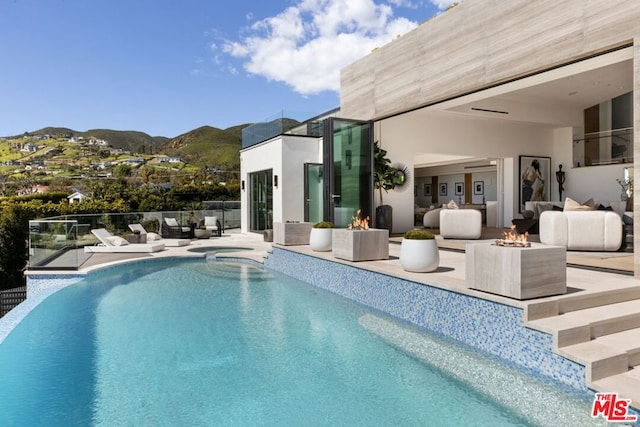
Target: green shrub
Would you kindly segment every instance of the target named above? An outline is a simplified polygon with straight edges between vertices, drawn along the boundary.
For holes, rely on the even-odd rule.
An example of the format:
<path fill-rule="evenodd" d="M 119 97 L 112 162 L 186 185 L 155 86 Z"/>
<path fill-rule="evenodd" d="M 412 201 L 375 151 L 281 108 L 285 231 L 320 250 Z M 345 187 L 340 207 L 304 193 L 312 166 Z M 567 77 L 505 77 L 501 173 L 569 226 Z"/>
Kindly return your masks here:
<path fill-rule="evenodd" d="M 427 230 L 418 229 L 414 229 L 414 230 L 407 231 L 404 235 L 405 240 L 406 239 L 419 240 L 423 240 L 434 239 L 435 235 L 431 232 Z"/>
<path fill-rule="evenodd" d="M 331 222 L 326 221 L 322 221 L 313 225 L 313 228 L 334 228 L 334 224 Z"/>

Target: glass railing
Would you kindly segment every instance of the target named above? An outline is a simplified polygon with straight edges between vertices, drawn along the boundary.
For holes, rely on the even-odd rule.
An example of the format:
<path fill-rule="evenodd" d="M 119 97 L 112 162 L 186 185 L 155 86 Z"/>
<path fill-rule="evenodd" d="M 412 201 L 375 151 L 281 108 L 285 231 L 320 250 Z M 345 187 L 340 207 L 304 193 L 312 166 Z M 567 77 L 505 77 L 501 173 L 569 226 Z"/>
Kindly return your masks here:
<path fill-rule="evenodd" d="M 323 130 L 323 121 L 328 117 L 334 117 L 340 109 L 335 109 L 311 118 L 311 114 L 302 112 L 288 111 L 282 111 L 259 122 L 253 124 L 242 130 L 242 149 L 247 148 L 283 134 L 321 137 Z"/>
<path fill-rule="evenodd" d="M 240 228 L 240 202 L 236 201 L 228 202 L 211 201 L 203 203 L 204 210 L 122 213 L 84 214 L 62 216 L 29 221 L 29 269 L 52 269 L 59 270 L 78 269 L 88 258 L 90 254 L 85 254 L 84 247 L 99 244 L 99 240 L 91 233 L 92 229 L 105 228 L 110 234 L 125 237 L 130 233 L 129 224 L 141 224 L 147 232 L 162 234 L 162 226 L 165 218 L 175 218 L 179 225 L 196 227 L 203 224 L 205 217 L 216 217 L 221 224 L 223 233 L 227 230 Z"/>
<path fill-rule="evenodd" d="M 583 139 L 578 139 L 574 140 L 574 166 L 592 166 L 625 163 L 633 163 L 634 158 L 633 141 L 634 127 L 592 133 L 585 134 Z"/>

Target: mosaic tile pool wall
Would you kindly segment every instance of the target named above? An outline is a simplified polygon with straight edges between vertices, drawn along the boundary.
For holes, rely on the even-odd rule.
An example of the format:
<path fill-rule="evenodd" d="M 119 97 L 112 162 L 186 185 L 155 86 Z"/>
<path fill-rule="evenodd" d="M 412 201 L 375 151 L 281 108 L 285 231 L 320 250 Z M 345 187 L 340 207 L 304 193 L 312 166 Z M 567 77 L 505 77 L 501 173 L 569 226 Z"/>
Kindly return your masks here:
<path fill-rule="evenodd" d="M 273 252 L 265 261 L 266 267 L 283 273 L 424 328 L 431 332 L 451 338 L 579 390 L 586 391 L 584 366 L 552 353 L 552 335 L 525 328 L 523 310 L 493 302 L 390 276 L 375 273 L 345 264 L 337 263 L 274 247 Z"/>

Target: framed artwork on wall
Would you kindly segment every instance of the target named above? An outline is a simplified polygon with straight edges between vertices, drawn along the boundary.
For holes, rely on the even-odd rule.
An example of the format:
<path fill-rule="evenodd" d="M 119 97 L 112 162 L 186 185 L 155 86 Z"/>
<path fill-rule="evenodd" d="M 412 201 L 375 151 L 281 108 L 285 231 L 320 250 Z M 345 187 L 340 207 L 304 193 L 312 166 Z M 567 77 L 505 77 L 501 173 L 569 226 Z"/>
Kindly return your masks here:
<path fill-rule="evenodd" d="M 448 191 L 447 187 L 447 183 L 441 183 L 439 186 L 439 195 L 442 196 L 447 196 L 447 191 Z"/>
<path fill-rule="evenodd" d="M 460 182 L 456 182 L 455 185 L 455 195 L 459 196 L 464 195 L 464 183 Z"/>
<path fill-rule="evenodd" d="M 474 195 L 484 195 L 484 181 L 474 181 Z"/>
<path fill-rule="evenodd" d="M 431 184 L 424 184 L 424 196 L 430 196 L 432 195 Z"/>
<path fill-rule="evenodd" d="M 521 213 L 525 208 L 526 201 L 550 201 L 549 191 L 550 181 L 551 157 L 531 156 L 520 155 L 519 160 L 519 207 Z"/>

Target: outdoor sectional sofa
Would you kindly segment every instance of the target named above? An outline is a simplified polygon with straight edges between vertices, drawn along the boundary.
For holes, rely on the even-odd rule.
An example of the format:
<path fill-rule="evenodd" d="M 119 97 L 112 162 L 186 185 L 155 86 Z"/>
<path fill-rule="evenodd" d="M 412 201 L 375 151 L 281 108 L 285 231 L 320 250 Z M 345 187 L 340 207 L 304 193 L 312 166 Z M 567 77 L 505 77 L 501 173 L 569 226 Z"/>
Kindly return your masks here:
<path fill-rule="evenodd" d="M 623 225 L 621 217 L 618 213 L 611 211 L 543 211 L 540 216 L 539 231 L 540 242 L 547 245 L 563 246 L 568 250 L 591 251 L 616 251 L 621 247 L 623 236 Z"/>

